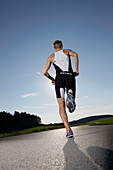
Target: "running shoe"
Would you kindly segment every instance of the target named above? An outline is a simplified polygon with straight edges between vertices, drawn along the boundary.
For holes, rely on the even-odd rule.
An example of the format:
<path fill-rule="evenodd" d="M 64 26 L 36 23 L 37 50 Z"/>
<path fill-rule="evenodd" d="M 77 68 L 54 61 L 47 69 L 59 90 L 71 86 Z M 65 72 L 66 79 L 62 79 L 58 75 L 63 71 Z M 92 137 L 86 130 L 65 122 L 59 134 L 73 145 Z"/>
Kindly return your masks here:
<path fill-rule="evenodd" d="M 66 137 L 68 138 L 72 138 L 73 137 L 73 133 L 72 130 L 69 130 L 67 133 Z"/>
<path fill-rule="evenodd" d="M 74 102 L 73 96 L 71 92 L 68 92 L 67 97 L 67 108 L 68 108 L 70 113 L 74 112 L 74 111 L 76 107 L 75 100 Z"/>

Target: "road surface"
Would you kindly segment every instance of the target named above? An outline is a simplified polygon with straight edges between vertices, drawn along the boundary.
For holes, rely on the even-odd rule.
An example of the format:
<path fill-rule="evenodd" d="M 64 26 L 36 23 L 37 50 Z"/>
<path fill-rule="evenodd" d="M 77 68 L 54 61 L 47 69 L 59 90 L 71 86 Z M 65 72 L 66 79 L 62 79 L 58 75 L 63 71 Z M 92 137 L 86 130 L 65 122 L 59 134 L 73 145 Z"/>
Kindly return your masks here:
<path fill-rule="evenodd" d="M 0 139 L 0 170 L 57 170 L 113 170 L 113 125 L 108 125 L 104 126 L 87 126 L 73 127 L 74 134 L 74 138 L 68 139 L 65 136 L 65 128 L 61 129 L 48 131 L 29 134 L 11 137 L 4 138 Z"/>

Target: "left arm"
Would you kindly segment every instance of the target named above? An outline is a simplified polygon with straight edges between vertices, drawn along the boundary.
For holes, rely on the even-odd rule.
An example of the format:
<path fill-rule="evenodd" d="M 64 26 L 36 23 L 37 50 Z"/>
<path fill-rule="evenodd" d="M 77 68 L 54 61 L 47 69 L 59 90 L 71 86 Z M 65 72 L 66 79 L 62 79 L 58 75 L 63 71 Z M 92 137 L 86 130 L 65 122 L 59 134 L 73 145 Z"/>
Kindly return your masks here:
<path fill-rule="evenodd" d="M 68 50 L 70 56 L 74 58 L 75 68 L 75 72 L 77 75 L 76 76 L 80 75 L 79 74 L 79 61 L 78 54 L 71 50 Z"/>

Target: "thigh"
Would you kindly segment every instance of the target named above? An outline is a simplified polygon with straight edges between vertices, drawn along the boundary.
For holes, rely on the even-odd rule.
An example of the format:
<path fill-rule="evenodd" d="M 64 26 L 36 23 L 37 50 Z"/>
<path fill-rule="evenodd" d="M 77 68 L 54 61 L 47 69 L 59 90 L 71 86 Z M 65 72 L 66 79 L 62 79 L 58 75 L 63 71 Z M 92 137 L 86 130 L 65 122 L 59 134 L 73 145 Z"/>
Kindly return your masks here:
<path fill-rule="evenodd" d="M 75 98 L 76 88 L 76 81 L 75 76 L 69 75 L 67 75 L 66 79 L 66 83 L 67 93 L 70 92 L 73 94 L 73 98 Z"/>
<path fill-rule="evenodd" d="M 59 75 L 61 74 L 57 75 L 55 81 L 55 85 L 56 97 L 59 98 L 64 98 L 65 96 L 65 75 Z"/>

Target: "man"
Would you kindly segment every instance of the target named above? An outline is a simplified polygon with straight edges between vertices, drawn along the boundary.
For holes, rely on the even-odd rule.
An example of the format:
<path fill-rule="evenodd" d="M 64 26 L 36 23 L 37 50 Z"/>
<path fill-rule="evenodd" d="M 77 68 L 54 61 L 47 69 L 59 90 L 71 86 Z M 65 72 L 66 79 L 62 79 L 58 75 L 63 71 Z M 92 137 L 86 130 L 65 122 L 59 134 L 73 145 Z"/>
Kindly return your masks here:
<path fill-rule="evenodd" d="M 79 61 L 77 53 L 74 52 L 74 51 L 67 49 L 63 49 L 63 45 L 61 41 L 60 40 L 56 40 L 53 44 L 55 52 L 48 57 L 47 62 L 44 68 L 43 73 L 45 76 L 51 80 L 53 85 L 55 85 L 55 87 L 57 99 L 59 106 L 59 112 L 62 120 L 66 129 L 67 133 L 66 137 L 71 138 L 69 137 L 73 137 L 73 133 L 69 125 L 65 105 L 67 105 L 67 107 L 69 110 L 69 112 L 73 112 L 74 111 L 76 106 L 75 101 L 75 76 L 78 76 L 79 74 Z M 52 63 L 56 70 L 56 78 L 54 79 L 48 72 L 49 69 L 51 65 L 51 63 Z M 75 71 L 74 73 L 71 66 L 71 62 L 70 57 L 73 57 L 74 59 L 75 67 Z M 65 88 L 67 93 L 67 99 L 65 104 L 65 102 Z"/>

